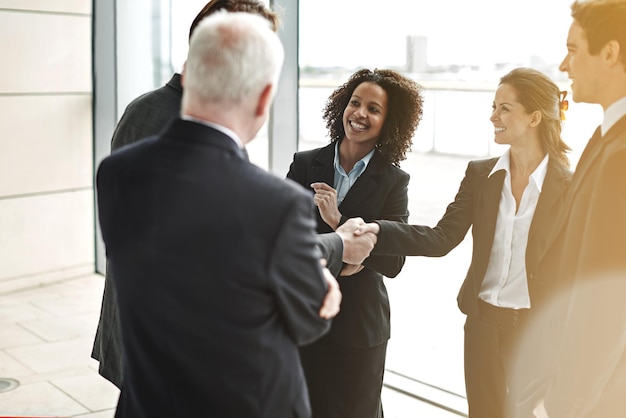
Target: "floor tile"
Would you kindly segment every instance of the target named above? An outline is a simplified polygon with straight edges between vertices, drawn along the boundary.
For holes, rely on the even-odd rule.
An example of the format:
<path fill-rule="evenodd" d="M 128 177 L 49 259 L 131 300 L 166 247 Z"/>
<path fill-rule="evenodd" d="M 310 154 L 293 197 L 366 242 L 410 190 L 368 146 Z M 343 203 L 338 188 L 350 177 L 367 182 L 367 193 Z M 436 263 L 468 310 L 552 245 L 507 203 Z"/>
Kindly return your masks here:
<path fill-rule="evenodd" d="M 3 324 L 0 328 L 0 350 L 5 348 L 37 344 L 45 341 L 20 325 L 10 324 Z"/>
<path fill-rule="evenodd" d="M 48 373 L 79 366 L 85 366 L 91 364 L 92 360 L 90 356 L 93 341 L 93 337 L 87 337 L 67 341 L 6 349 L 4 351 L 37 373 Z"/>
<path fill-rule="evenodd" d="M 98 323 L 98 318 L 91 313 L 71 316 L 64 316 L 62 320 L 58 318 L 49 318 L 33 321 L 23 322 L 19 325 L 41 339 L 51 342 L 56 342 L 75 339 L 82 337 L 92 337 Z M 0 336 L 2 335 L 2 331 L 0 331 Z"/>
<path fill-rule="evenodd" d="M 8 355 L 2 351 L 0 351 L 0 377 L 10 378 L 18 380 L 23 377 L 35 374 L 35 372 L 27 367 L 16 359 Z"/>
<path fill-rule="evenodd" d="M 57 416 L 64 417 L 86 413 L 90 411 L 57 388 L 47 382 L 42 382 L 36 384 L 21 386 L 12 391 L 4 393 L 0 393 L 0 414 L 5 415 L 26 415 Z"/>
<path fill-rule="evenodd" d="M 100 411 L 115 408 L 119 395 L 119 390 L 111 383 L 96 374 L 86 375 L 63 379 L 56 380 L 52 380 L 51 383 L 92 411 Z"/>
<path fill-rule="evenodd" d="M 45 311 L 40 309 L 35 306 L 28 303 L 22 303 L 20 304 L 0 306 L 0 326 L 11 323 L 15 324 L 24 321 L 47 318 L 51 318 L 51 315 Z"/>

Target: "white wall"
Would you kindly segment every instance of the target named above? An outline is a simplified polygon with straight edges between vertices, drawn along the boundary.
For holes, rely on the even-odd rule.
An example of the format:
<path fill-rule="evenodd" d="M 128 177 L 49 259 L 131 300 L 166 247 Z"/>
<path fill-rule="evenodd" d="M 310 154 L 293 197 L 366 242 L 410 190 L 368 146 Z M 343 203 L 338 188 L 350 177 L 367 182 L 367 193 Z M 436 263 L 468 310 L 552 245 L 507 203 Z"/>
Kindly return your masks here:
<path fill-rule="evenodd" d="M 91 35 L 91 0 L 0 0 L 0 55 L 3 63 L 0 67 L 0 293 L 75 276 L 94 271 L 94 248 L 92 118 Z"/>

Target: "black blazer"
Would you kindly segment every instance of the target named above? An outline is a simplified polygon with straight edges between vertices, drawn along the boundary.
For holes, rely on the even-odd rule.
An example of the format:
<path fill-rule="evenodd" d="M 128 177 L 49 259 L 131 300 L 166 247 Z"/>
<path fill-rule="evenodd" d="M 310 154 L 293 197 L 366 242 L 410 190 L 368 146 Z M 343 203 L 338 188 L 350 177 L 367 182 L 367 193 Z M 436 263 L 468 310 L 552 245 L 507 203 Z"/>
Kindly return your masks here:
<path fill-rule="evenodd" d="M 326 291 L 320 264 L 311 195 L 249 163 L 234 142 L 221 132 L 199 123 L 177 119 L 158 137 L 149 138 L 126 147 L 103 160 L 97 174 L 99 219 L 118 298 L 124 349 L 124 377 L 116 417 L 218 416 L 223 417 L 308 417 L 310 412 L 306 387 L 296 345 L 310 343 L 328 330 L 330 323 L 317 315 Z"/>
<path fill-rule="evenodd" d="M 458 296 L 458 303 L 462 312 L 469 315 L 478 313 L 478 296 L 487 267 L 492 246 L 505 172 L 501 170 L 488 177 L 499 158 L 496 158 L 469 162 L 463 181 L 453 202 L 449 204 L 443 217 L 434 228 L 418 225 L 406 225 L 379 220 L 380 230 L 374 253 L 425 256 L 444 256 L 462 241 L 470 227 L 472 227 L 473 245 L 472 260 L 465 279 Z M 550 277 L 538 273 L 541 259 L 546 248 L 547 232 L 553 222 L 563 194 L 571 178 L 571 173 L 549 159 L 547 172 L 530 229 L 526 253 L 526 266 L 531 304 L 535 303 L 549 283 Z"/>
<path fill-rule="evenodd" d="M 390 313 L 388 295 L 382 276 L 393 277 L 400 273 L 406 258 L 399 256 L 371 256 L 364 261 L 365 268 L 360 272 L 352 276 L 338 278 L 343 296 L 340 313 L 335 317 L 328 338 L 338 345 L 349 347 L 372 347 L 387 341 L 390 335 Z M 408 221 L 408 203 L 407 190 L 409 175 L 400 169 L 385 162 L 379 153 L 375 152 L 366 169 L 351 188 L 338 208 L 342 215 L 341 224 L 351 217 L 361 217 L 366 221 L 372 221 L 376 219 L 387 219 L 402 222 Z M 322 148 L 296 153 L 287 176 L 303 186 L 311 195 L 315 194 L 309 185 L 314 182 L 324 182 L 332 187 L 334 183 L 334 166 L 335 143 Z M 317 233 L 328 232 L 332 230 L 322 219 L 317 209 Z"/>

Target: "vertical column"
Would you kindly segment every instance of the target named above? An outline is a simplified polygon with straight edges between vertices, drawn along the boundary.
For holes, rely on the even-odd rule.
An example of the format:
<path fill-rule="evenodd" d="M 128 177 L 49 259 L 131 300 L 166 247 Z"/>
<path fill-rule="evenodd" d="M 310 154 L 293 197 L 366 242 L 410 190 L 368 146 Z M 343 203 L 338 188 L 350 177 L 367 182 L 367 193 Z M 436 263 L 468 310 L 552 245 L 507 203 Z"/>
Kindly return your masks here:
<path fill-rule="evenodd" d="M 298 41 L 299 13 L 298 0 L 272 0 L 269 5 L 275 10 L 282 10 L 282 25 L 279 31 L 279 35 L 284 46 L 285 52 L 285 60 L 277 92 L 270 117 L 268 129 L 269 145 L 269 171 L 273 172 L 280 176 L 285 176 L 287 172 L 294 153 L 297 151 L 299 134 L 298 123 L 298 100 L 299 78 Z"/>

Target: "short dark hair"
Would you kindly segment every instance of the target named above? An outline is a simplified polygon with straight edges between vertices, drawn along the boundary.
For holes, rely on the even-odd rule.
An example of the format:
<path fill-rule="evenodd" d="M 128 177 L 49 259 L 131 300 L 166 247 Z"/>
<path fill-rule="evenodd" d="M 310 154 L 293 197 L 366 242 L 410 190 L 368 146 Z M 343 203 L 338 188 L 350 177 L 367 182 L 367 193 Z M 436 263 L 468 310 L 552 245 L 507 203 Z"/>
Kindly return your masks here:
<path fill-rule="evenodd" d="M 196 27 L 201 20 L 207 16 L 212 14 L 218 11 L 223 10 L 230 12 L 244 12 L 257 14 L 267 19 L 270 24 L 272 29 L 276 32 L 278 30 L 279 22 L 278 14 L 274 12 L 258 0 L 212 0 L 207 3 L 197 15 L 190 26 L 189 35 L 189 39 L 190 39 Z"/>
<path fill-rule="evenodd" d="M 614 40 L 619 43 L 622 63 L 626 68 L 626 0 L 577 0 L 571 6 L 571 17 L 582 27 L 588 43 L 589 53 L 596 56 L 599 52 L 609 41 Z"/>

